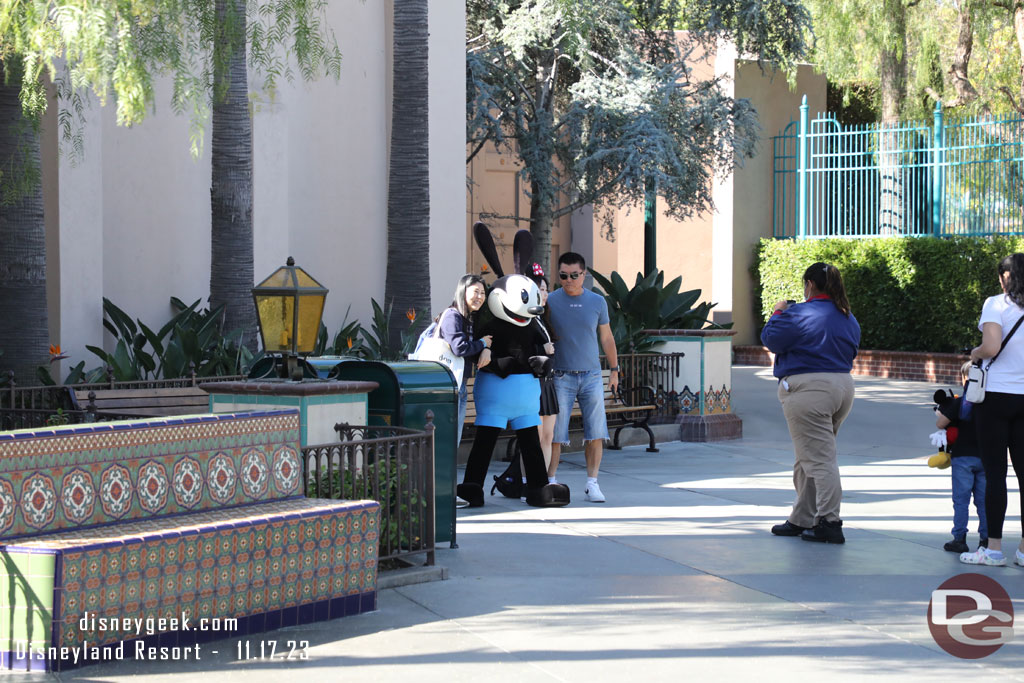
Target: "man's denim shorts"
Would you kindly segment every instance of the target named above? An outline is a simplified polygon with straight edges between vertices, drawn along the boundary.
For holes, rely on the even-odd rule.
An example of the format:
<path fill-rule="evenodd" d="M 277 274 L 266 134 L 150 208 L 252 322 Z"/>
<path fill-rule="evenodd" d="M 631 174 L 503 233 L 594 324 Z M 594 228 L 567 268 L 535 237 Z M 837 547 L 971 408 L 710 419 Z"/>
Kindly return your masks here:
<path fill-rule="evenodd" d="M 553 442 L 563 444 L 569 444 L 569 422 L 574 403 L 578 399 L 583 418 L 584 441 L 609 438 L 604 405 L 604 390 L 601 370 L 577 371 L 554 370 L 554 381 L 560 410 L 555 423 Z"/>

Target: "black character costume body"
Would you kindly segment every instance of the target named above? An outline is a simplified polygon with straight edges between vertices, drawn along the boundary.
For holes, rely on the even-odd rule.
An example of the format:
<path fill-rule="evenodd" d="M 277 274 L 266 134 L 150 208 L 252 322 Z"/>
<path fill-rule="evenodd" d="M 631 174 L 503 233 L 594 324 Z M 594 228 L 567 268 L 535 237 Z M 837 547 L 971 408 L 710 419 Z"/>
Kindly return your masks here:
<path fill-rule="evenodd" d="M 548 371 L 552 360 L 542 352 L 543 342 L 531 320 L 542 312 L 539 291 L 533 281 L 521 274 L 532 256 L 532 236 L 523 229 L 516 234 L 513 245 L 515 273 L 505 277 L 488 227 L 479 222 L 474 225 L 474 238 L 490 266 L 499 277 L 492 286 L 486 302 L 495 319 L 481 327 L 480 333 L 493 335 L 490 362 L 479 371 L 474 386 L 474 400 L 476 407 L 476 434 L 463 481 L 458 487 L 458 495 L 469 502 L 471 508 L 484 505 L 483 486 L 489 464 L 500 432 L 508 425 L 516 432 L 527 478 L 526 503 L 535 506 L 561 506 L 569 503 L 569 489 L 561 484 L 549 484 L 538 432 L 540 383 L 537 377 Z"/>

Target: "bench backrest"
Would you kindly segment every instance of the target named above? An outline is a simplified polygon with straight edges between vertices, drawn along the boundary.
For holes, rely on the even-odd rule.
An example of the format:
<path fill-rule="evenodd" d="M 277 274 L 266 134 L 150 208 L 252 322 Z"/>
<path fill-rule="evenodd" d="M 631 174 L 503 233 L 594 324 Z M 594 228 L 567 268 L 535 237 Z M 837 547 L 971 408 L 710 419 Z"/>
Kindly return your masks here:
<path fill-rule="evenodd" d="M 174 387 L 143 389 L 91 389 L 77 390 L 73 392 L 76 409 L 87 410 L 91 401 L 98 412 L 123 413 L 144 416 L 158 416 L 187 415 L 209 412 L 209 393 L 197 387 Z"/>
<path fill-rule="evenodd" d="M 301 493 L 300 423 L 298 410 L 273 411 L 109 422 L 0 433 L 0 540 L 128 520 L 147 518 L 233 506 L 251 502 L 289 498 Z"/>

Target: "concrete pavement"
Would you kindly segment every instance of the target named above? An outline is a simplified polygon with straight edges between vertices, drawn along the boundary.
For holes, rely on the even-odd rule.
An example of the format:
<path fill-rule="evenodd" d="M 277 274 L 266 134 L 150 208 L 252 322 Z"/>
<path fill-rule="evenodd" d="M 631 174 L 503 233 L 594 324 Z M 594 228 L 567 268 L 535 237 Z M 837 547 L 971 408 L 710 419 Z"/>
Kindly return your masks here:
<path fill-rule="evenodd" d="M 459 550 L 440 550 L 437 561 L 449 568 L 449 580 L 383 590 L 375 613 L 264 634 L 263 641 L 310 641 L 307 661 L 238 661 L 235 640 L 207 644 L 201 662 L 126 662 L 91 666 L 59 677 L 63 680 L 120 681 L 134 675 L 142 680 L 273 681 L 299 676 L 338 681 L 456 681 L 793 680 L 804 676 L 827 680 L 859 680 L 876 673 L 895 680 L 934 681 L 956 675 L 992 675 L 1024 681 L 1024 634 L 985 660 L 960 660 L 939 649 L 929 632 L 925 616 L 932 591 L 950 576 L 972 571 L 996 578 L 1021 609 L 1024 598 L 1024 567 L 969 568 L 941 548 L 951 528 L 950 474 L 927 468 L 933 385 L 857 377 L 857 400 L 839 438 L 846 546 L 826 546 L 770 536 L 769 527 L 786 518 L 792 499 L 792 450 L 769 369 L 738 367 L 734 368 L 733 405 L 744 421 L 744 440 L 707 444 L 664 443 L 657 455 L 636 446 L 606 454 L 600 480 L 609 502 L 599 505 L 583 502 L 583 454 L 567 453 L 558 477 L 570 486 L 574 500 L 566 509 L 534 509 L 496 495 L 483 508 L 459 511 Z M 1011 549 L 1021 529 L 1017 488 L 1012 486 L 1005 544 Z M 250 648 L 258 648 L 261 638 L 249 636 Z"/>

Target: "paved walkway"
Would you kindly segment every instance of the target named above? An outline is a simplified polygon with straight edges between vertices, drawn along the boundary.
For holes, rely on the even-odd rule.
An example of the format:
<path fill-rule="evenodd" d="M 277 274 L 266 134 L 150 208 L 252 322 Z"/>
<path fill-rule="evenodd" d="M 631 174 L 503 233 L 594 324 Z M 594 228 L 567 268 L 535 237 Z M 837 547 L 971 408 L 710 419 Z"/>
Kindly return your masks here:
<path fill-rule="evenodd" d="M 934 683 L 954 675 L 997 675 L 1006 680 L 1024 680 L 1024 635 L 984 660 L 959 660 L 940 650 L 929 634 L 925 616 L 932 589 L 967 568 L 941 549 L 952 523 L 948 472 L 928 469 L 931 384 L 857 378 L 857 401 L 840 437 L 846 546 L 826 546 L 770 536 L 769 526 L 784 519 L 791 503 L 792 451 L 769 369 L 734 368 L 734 407 L 744 420 L 744 440 L 712 444 L 665 444 L 657 455 L 638 446 L 606 454 L 601 482 L 610 502 L 600 506 L 582 501 L 582 454 L 568 454 L 559 477 L 571 487 L 574 503 L 562 509 L 535 509 L 500 497 L 488 498 L 485 508 L 459 511 L 459 550 L 441 550 L 438 561 L 450 568 L 450 580 L 381 591 L 378 612 L 264 635 L 265 641 L 309 640 L 308 662 L 237 662 L 234 640 L 205 645 L 201 663 L 128 662 L 90 666 L 62 680 L 185 680 L 222 681 L 278 681 L 308 675 L 310 680 L 431 682 L 759 680 L 859 680 L 876 673 L 893 679 Z M 975 568 L 999 581 L 1022 609 L 1024 568 Z M 1017 494 L 1011 493 L 1008 546 L 1021 529 Z M 258 637 L 249 637 L 251 652 L 259 646 Z"/>

